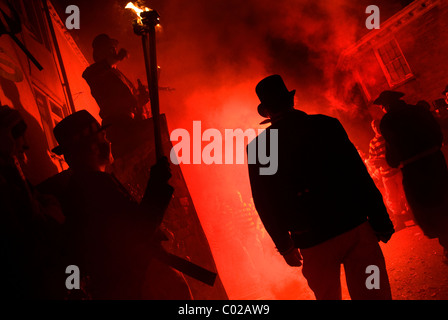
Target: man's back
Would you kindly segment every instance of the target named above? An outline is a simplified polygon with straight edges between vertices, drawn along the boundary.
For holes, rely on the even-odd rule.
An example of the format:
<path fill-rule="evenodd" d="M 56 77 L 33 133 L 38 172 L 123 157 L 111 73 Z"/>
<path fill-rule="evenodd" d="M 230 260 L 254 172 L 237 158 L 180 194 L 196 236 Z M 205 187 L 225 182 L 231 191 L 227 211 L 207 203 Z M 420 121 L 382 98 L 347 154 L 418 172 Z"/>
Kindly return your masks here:
<path fill-rule="evenodd" d="M 448 190 L 448 170 L 444 156 L 440 149 L 442 145 L 443 137 L 441 129 L 438 123 L 429 111 L 419 106 L 401 104 L 400 106 L 392 108 L 382 119 L 380 127 L 386 141 L 386 158 L 389 164 L 396 167 L 402 164 L 403 180 L 403 184 L 407 198 L 413 208 L 414 216 L 418 210 L 416 206 L 432 207 L 441 203 L 445 200 Z"/>
<path fill-rule="evenodd" d="M 102 172 L 90 171 L 92 172 L 67 172 L 62 179 L 53 179 L 53 186 L 48 182 L 45 186 L 46 192 L 58 195 L 66 217 L 64 225 L 66 239 L 67 263 L 78 265 L 82 274 L 90 276 L 92 281 L 91 293 L 94 299 L 138 299 L 143 278 L 151 256 L 151 240 L 161 217 L 156 217 L 158 213 L 150 208 L 141 207 L 129 194 L 125 188 L 110 174 Z M 162 189 L 151 197 L 158 198 L 158 202 L 168 202 L 172 191 Z"/>
<path fill-rule="evenodd" d="M 97 102 L 100 108 L 100 115 L 104 122 L 109 123 L 120 118 L 123 121 L 131 117 L 131 113 L 134 113 L 137 106 L 137 100 L 133 94 L 134 89 L 132 83 L 118 70 L 108 65 L 106 61 L 100 61 L 86 68 L 82 75 L 90 87 L 92 95 Z"/>
<path fill-rule="evenodd" d="M 391 226 L 380 193 L 377 189 L 356 149 L 350 141 L 344 129 L 337 119 L 322 115 L 308 115 L 295 109 L 265 131 L 277 129 L 279 138 L 278 172 L 271 176 L 258 175 L 259 164 L 249 165 L 249 170 L 254 201 L 261 218 L 277 245 L 287 244 L 286 231 L 296 231 L 294 242 L 300 247 L 307 247 L 315 245 L 353 228 L 369 219 L 375 230 L 384 230 Z M 266 224 L 274 226 L 271 230 Z M 259 137 L 251 143 L 257 143 Z"/>
<path fill-rule="evenodd" d="M 387 152 L 386 156 L 389 164 L 393 167 L 397 167 L 399 163 L 409 159 L 431 148 L 437 147 L 440 148 L 442 144 L 443 138 L 442 132 L 438 123 L 432 115 L 430 111 L 420 106 L 409 105 L 402 103 L 392 107 L 388 113 L 381 119 L 380 130 L 387 143 Z"/>

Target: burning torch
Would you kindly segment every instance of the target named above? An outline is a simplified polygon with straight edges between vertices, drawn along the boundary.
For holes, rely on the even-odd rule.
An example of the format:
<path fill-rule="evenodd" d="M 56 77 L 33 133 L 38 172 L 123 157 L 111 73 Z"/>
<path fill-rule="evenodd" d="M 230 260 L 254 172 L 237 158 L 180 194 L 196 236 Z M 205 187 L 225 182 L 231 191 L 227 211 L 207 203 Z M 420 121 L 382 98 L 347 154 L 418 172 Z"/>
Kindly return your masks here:
<path fill-rule="evenodd" d="M 146 74 L 150 99 L 151 111 L 153 120 L 154 130 L 155 146 L 156 160 L 160 159 L 164 155 L 162 145 L 159 102 L 158 83 L 158 71 L 156 49 L 156 28 L 159 24 L 159 15 L 157 11 L 152 9 L 136 7 L 132 2 L 129 2 L 125 8 L 134 10 L 138 17 L 133 22 L 133 29 L 135 34 L 141 36 L 144 57 Z"/>
<path fill-rule="evenodd" d="M 134 10 L 138 17 L 133 22 L 134 33 L 141 36 L 144 56 L 146 73 L 150 98 L 151 110 L 154 126 L 156 160 L 160 159 L 163 155 L 160 121 L 160 117 L 158 87 L 158 70 L 156 52 L 156 43 L 155 30 L 159 23 L 159 14 L 153 9 L 137 7 L 130 1 L 125 8 Z M 176 256 L 163 250 L 159 250 L 157 258 L 172 267 L 208 285 L 213 286 L 216 280 L 217 274 L 191 262 L 182 258 Z"/>

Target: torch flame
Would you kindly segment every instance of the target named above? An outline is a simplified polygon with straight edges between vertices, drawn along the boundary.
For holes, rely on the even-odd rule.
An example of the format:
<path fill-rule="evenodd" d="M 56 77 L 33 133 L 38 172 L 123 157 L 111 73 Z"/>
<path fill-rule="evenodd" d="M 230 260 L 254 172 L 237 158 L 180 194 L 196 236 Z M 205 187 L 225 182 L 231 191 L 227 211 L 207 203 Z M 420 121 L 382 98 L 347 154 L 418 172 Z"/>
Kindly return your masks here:
<path fill-rule="evenodd" d="M 144 7 L 139 7 L 135 6 L 132 2 L 128 2 L 125 8 L 126 9 L 130 9 L 134 11 L 138 17 L 138 21 L 141 22 L 141 18 L 140 14 L 145 11 L 150 11 L 150 8 Z"/>

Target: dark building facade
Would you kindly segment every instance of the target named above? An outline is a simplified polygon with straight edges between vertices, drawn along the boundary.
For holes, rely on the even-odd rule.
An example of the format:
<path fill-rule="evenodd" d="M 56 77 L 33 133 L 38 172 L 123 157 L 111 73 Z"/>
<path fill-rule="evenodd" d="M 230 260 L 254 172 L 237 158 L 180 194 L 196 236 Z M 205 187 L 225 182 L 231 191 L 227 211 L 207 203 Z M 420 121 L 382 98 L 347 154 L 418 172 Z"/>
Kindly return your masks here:
<path fill-rule="evenodd" d="M 372 105 L 372 101 L 384 90 L 395 90 L 405 93 L 404 99 L 409 103 L 416 103 L 421 100 L 425 100 L 431 104 L 436 100 L 443 97 L 441 93 L 448 83 L 448 67 L 446 67 L 446 59 L 448 48 L 448 39 L 445 33 L 448 27 L 448 2 L 439 0 L 416 0 L 409 4 L 386 21 L 381 22 L 380 29 L 374 30 L 368 33 L 362 38 L 344 51 L 340 57 L 338 68 L 346 81 L 344 88 L 339 88 L 339 96 L 343 101 L 355 102 L 375 119 L 381 116 L 381 110 L 376 106 Z"/>

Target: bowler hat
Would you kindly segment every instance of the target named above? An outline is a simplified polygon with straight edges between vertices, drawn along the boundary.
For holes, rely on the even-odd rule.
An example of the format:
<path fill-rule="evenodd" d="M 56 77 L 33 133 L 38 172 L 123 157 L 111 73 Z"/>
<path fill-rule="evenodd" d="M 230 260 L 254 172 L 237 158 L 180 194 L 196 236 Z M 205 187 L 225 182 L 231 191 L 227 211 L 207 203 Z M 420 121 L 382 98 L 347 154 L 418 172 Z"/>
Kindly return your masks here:
<path fill-rule="evenodd" d="M 268 117 L 267 110 L 276 110 L 278 111 L 287 107 L 289 107 L 288 103 L 289 104 L 296 91 L 295 90 L 289 91 L 286 87 L 285 83 L 280 75 L 272 75 L 265 78 L 258 83 L 255 90 L 258 97 L 261 102 L 258 107 L 258 113 L 264 117 Z"/>
<path fill-rule="evenodd" d="M 98 49 L 112 47 L 118 45 L 118 40 L 110 38 L 107 34 L 98 34 L 94 39 L 92 43 L 93 50 Z"/>
<path fill-rule="evenodd" d="M 101 126 L 97 120 L 86 110 L 80 110 L 68 116 L 58 123 L 53 130 L 54 135 L 59 145 L 52 149 L 52 152 L 61 155 L 74 146 L 84 141 L 95 134 L 105 129 L 105 126 Z"/>
<path fill-rule="evenodd" d="M 118 46 L 118 40 L 110 38 L 107 34 L 98 34 L 94 39 L 92 43 L 94 61 L 97 62 L 103 59 L 107 56 L 110 51 L 110 49 Z"/>
<path fill-rule="evenodd" d="M 373 104 L 378 105 L 389 105 L 389 104 L 397 101 L 405 95 L 404 93 L 396 91 L 392 91 L 386 90 L 382 92 L 381 93 L 378 97 L 373 103 Z"/>

